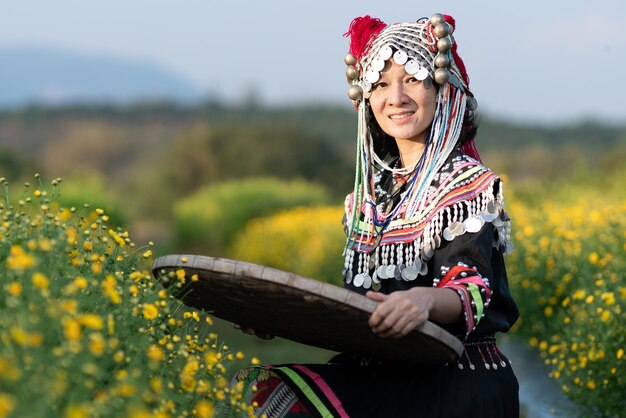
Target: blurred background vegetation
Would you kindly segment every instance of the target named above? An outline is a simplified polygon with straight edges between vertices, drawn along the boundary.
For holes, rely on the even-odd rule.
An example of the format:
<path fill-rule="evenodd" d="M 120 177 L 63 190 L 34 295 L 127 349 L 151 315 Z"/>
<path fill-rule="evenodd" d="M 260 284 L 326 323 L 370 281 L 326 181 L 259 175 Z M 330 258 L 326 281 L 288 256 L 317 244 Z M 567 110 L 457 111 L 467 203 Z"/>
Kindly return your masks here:
<path fill-rule="evenodd" d="M 130 106 L 102 106 L 30 107 L 0 111 L 0 174 L 15 183 L 29 178 L 36 170 L 50 178 L 61 177 L 65 180 L 64 197 L 69 202 L 87 201 L 114 208 L 120 222 L 125 222 L 137 240 L 156 240 L 158 250 L 186 249 L 224 255 L 234 236 L 247 220 L 279 209 L 318 204 L 341 204 L 353 181 L 356 118 L 351 108 L 331 105 L 276 107 L 264 107 L 251 103 L 234 106 L 213 101 L 193 106 L 182 106 L 166 102 L 137 104 Z M 525 198 L 532 199 L 534 189 L 550 188 L 557 182 L 599 182 L 620 170 L 626 155 L 626 125 L 612 125 L 590 121 L 554 126 L 537 126 L 482 117 L 477 143 L 485 164 L 508 179 L 507 184 L 531 191 Z M 218 211 L 238 212 L 233 220 L 238 227 L 221 223 Z M 236 205 L 236 201 L 257 202 L 260 195 L 266 197 L 262 207 Z M 216 230 L 216 221 L 221 229 L 218 238 L 208 234 Z M 256 184 L 247 182 L 260 177 L 267 182 Z M 197 216 L 197 227 L 189 228 L 193 216 Z"/>
<path fill-rule="evenodd" d="M 97 105 L 54 107 L 35 106 L 0 111 L 0 174 L 15 186 L 31 180 L 35 171 L 50 179 L 62 177 L 60 203 L 68 207 L 86 204 L 105 209 L 113 224 L 125 227 L 139 244 L 154 240 L 154 255 L 186 252 L 248 260 L 339 284 L 344 238 L 341 223 L 343 199 L 353 186 L 356 116 L 352 108 L 333 105 L 265 107 L 253 102 L 234 106 L 213 101 L 189 107 L 166 102 L 116 106 Z M 626 343 L 626 326 L 622 310 L 626 308 L 625 264 L 626 186 L 626 126 L 588 121 L 557 125 L 534 125 L 482 118 L 477 143 L 485 164 L 506 179 L 505 195 L 513 223 L 516 251 L 509 262 L 511 284 L 519 299 L 523 316 L 516 331 L 541 355 L 564 392 L 599 415 L 623 411 L 626 377 L 614 371 L 621 369 Z M 227 341 L 269 363 L 326 361 L 332 353 L 283 341 L 263 341 L 236 331 L 228 324 L 216 320 L 216 330 Z M 611 401 L 598 402 L 598 390 L 610 394 Z M 608 330 L 596 338 L 591 325 Z"/>

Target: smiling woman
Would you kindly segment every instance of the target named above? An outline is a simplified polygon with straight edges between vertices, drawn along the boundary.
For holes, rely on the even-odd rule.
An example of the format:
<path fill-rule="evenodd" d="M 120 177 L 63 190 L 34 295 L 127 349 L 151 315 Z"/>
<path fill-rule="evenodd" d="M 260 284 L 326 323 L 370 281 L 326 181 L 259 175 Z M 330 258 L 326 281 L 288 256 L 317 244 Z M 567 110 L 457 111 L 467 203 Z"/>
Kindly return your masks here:
<path fill-rule="evenodd" d="M 509 219 L 504 211 L 502 181 L 481 163 L 473 141 L 476 131 L 475 116 L 476 102 L 469 88 L 469 80 L 452 35 L 455 23 L 451 17 L 437 14 L 428 19 L 390 25 L 367 16 L 355 19 L 350 26 L 350 53 L 346 57 L 349 94 L 358 112 L 356 188 L 345 199 L 345 228 L 347 235 L 343 276 L 344 287 L 364 295 L 378 303 L 368 322 L 372 332 L 381 338 L 401 338 L 431 320 L 463 340 L 465 351 L 455 364 L 419 366 L 400 358 L 393 362 L 343 352 L 325 364 L 270 366 L 244 370 L 235 377 L 245 386 L 258 389 L 250 395 L 259 416 L 372 417 L 518 417 L 518 383 L 508 360 L 496 346 L 495 332 L 506 332 L 518 319 L 518 309 L 509 291 L 503 256 L 510 248 Z"/>
<path fill-rule="evenodd" d="M 369 100 L 370 106 L 376 121 L 381 129 L 387 134 L 395 139 L 397 146 L 402 148 L 401 154 L 403 167 L 414 166 L 424 149 L 436 109 L 436 99 L 437 93 L 431 83 L 424 83 L 416 79 L 414 75 L 406 72 L 404 67 L 390 60 L 386 62 L 379 80 L 372 87 L 372 93 Z"/>

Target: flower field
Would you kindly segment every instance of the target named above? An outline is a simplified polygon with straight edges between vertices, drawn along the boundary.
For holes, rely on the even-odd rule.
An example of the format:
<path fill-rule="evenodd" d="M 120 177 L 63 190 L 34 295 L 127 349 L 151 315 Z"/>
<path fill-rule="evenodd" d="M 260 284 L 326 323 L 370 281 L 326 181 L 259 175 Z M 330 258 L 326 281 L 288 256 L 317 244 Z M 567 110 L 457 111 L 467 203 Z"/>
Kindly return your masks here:
<path fill-rule="evenodd" d="M 37 188 L 27 185 L 19 198 L 10 197 L 6 179 L 0 179 L 2 198 L 0 205 L 0 310 L 0 417 L 195 417 L 213 417 L 216 400 L 228 399 L 234 405 L 237 415 L 251 415 L 251 407 L 241 402 L 238 387 L 229 387 L 226 372 L 231 362 L 242 363 L 244 353 L 231 351 L 210 329 L 211 318 L 204 314 L 187 310 L 156 284 L 146 269 L 152 258 L 150 246 L 136 247 L 126 231 L 107 227 L 108 215 L 100 208 L 61 208 L 57 203 L 61 179 L 46 187 L 37 176 Z M 178 283 L 195 279 L 180 271 L 171 273 L 171 278 Z"/>
<path fill-rule="evenodd" d="M 573 201 L 559 203 L 548 198 L 539 210 L 535 207 L 519 203 L 508 206 L 514 223 L 515 250 L 507 259 L 513 289 L 522 313 L 521 321 L 517 326 L 517 331 L 526 337 L 529 344 L 539 350 L 551 370 L 550 375 L 559 382 L 563 390 L 575 402 L 585 407 L 590 416 L 626 416 L 626 357 L 626 281 L 623 274 L 626 269 L 626 201 L 589 191 Z"/>

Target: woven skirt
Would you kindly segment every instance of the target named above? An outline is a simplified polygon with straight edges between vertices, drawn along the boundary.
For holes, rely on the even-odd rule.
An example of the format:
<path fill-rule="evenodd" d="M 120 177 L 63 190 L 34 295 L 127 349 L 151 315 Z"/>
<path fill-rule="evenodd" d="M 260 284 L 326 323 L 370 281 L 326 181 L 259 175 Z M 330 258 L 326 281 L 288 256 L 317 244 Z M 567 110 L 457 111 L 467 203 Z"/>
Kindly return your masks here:
<path fill-rule="evenodd" d="M 509 361 L 498 349 L 493 336 L 465 342 L 465 351 L 458 362 L 435 366 L 421 366 L 408 364 L 383 362 L 341 353 L 325 364 L 281 365 L 253 367 L 242 370 L 235 375 L 235 380 L 244 383 L 247 402 L 255 406 L 255 416 L 278 417 L 335 417 L 339 418 L 438 417 L 499 417 L 514 418 L 519 416 L 518 383 Z M 216 407 L 217 416 L 229 416 L 227 401 Z"/>

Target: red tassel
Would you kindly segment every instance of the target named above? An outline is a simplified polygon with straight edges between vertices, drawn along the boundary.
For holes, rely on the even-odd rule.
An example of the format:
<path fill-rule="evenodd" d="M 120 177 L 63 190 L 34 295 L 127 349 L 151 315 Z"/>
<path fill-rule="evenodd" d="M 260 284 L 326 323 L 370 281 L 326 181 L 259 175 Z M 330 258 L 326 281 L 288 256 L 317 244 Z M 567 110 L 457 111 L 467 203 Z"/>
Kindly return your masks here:
<path fill-rule="evenodd" d="M 451 51 L 454 61 L 456 64 L 467 87 L 469 87 L 469 83 L 470 81 L 463 61 L 460 57 L 457 52 L 457 45 L 455 41 L 452 46 Z M 452 16 L 448 15 L 444 15 L 445 21 L 450 24 L 454 28 L 456 28 L 455 24 L 455 20 Z"/>
<path fill-rule="evenodd" d="M 351 23 L 348 31 L 342 36 L 350 38 L 350 53 L 359 61 L 368 51 L 371 40 L 375 38 L 387 25 L 382 20 L 365 15 L 367 16 L 355 18 Z"/>

